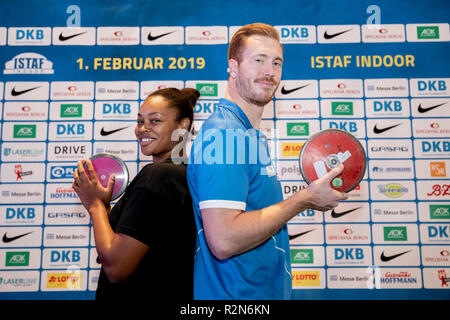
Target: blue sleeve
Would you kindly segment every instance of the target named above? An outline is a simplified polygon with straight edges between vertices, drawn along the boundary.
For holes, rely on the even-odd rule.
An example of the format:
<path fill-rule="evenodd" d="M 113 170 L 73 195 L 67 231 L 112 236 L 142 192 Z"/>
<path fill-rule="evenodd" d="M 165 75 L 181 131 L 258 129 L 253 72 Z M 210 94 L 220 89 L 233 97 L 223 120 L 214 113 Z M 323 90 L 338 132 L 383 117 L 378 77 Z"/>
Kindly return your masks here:
<path fill-rule="evenodd" d="M 246 209 L 246 202 L 249 189 L 250 169 L 248 163 L 236 163 L 236 152 L 241 152 L 248 148 L 245 143 L 238 146 L 231 147 L 227 147 L 225 139 L 225 130 L 210 130 L 194 143 L 194 164 L 198 190 L 198 198 L 200 210 L 208 208 L 222 208 L 244 210 Z M 230 158 L 230 152 L 234 152 L 234 157 L 227 159 L 227 151 Z"/>

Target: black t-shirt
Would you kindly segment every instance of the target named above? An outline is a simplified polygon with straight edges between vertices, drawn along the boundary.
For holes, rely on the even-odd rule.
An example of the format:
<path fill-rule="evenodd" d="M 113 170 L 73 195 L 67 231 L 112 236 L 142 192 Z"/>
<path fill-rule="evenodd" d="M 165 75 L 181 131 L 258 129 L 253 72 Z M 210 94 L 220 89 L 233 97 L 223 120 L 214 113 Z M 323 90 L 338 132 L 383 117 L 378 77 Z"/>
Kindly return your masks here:
<path fill-rule="evenodd" d="M 109 221 L 114 232 L 128 235 L 148 245 L 149 250 L 133 274 L 124 281 L 117 283 L 110 283 L 102 268 L 100 273 L 96 295 L 96 301 L 114 300 L 129 301 L 163 301 L 167 299 L 179 301 L 188 301 L 193 299 L 193 262 L 195 243 L 195 222 L 192 207 L 192 201 L 188 189 L 185 164 L 175 165 L 169 159 L 161 163 L 151 164 L 144 167 L 127 187 L 125 193 L 112 209 L 109 215 Z"/>

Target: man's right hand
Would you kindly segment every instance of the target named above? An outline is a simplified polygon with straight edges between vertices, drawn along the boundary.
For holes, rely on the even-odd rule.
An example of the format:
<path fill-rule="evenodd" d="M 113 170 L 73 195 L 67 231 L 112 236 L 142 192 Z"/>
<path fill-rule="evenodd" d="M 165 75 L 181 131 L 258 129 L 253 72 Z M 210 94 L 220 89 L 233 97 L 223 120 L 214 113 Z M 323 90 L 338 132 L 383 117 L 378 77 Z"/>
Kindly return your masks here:
<path fill-rule="evenodd" d="M 336 207 L 339 203 L 339 201 L 346 200 L 348 197 L 347 193 L 341 192 L 336 190 L 331 187 L 331 181 L 342 172 L 344 168 L 343 163 L 329 172 L 321 178 L 312 182 L 307 188 L 301 191 L 306 193 L 306 197 L 305 201 L 308 208 L 320 211 L 327 211 L 332 209 Z"/>

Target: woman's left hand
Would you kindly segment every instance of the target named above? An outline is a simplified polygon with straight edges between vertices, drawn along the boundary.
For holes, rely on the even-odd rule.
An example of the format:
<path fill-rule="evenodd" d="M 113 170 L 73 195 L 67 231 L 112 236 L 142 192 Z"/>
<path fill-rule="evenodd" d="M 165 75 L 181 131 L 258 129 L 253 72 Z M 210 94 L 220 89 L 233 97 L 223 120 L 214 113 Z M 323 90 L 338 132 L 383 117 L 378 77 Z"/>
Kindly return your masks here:
<path fill-rule="evenodd" d="M 110 202 L 115 180 L 114 175 L 111 175 L 108 184 L 106 188 L 100 183 L 90 160 L 78 161 L 77 168 L 74 173 L 74 179 L 72 186 L 80 199 L 84 207 L 90 212 L 93 207 L 101 204 L 102 202 L 105 207 L 109 207 Z M 85 172 L 84 165 L 87 161 L 87 170 L 89 175 Z"/>

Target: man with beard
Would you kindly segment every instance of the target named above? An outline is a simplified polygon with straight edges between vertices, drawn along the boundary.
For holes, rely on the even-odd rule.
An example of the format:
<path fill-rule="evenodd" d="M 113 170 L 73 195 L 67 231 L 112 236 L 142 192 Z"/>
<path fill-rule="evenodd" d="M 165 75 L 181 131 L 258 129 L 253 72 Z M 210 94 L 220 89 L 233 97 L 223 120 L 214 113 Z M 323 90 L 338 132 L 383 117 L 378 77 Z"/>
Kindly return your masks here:
<path fill-rule="evenodd" d="M 338 205 L 338 201 L 346 199 L 347 195 L 331 188 L 330 181 L 344 169 L 342 165 L 285 200 L 271 160 L 265 136 L 258 130 L 265 105 L 271 100 L 281 80 L 283 57 L 283 50 L 278 33 L 272 26 L 256 23 L 241 27 L 234 35 L 230 43 L 228 55 L 229 75 L 227 91 L 215 112 L 205 121 L 192 146 L 188 168 L 188 182 L 193 201 L 197 230 L 196 252 L 194 260 L 194 298 L 203 300 L 214 299 L 291 299 L 292 284 L 288 233 L 286 223 L 300 212 L 309 208 L 322 211 L 330 210 Z"/>

